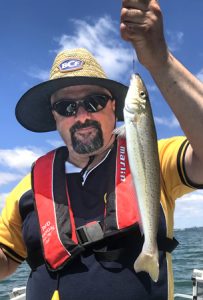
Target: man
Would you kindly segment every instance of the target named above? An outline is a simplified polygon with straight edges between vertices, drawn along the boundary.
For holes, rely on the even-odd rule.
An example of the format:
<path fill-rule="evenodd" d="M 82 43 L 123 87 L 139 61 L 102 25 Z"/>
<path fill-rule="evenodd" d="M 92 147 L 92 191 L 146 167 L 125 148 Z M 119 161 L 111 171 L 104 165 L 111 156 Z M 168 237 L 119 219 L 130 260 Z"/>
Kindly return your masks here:
<path fill-rule="evenodd" d="M 32 131 L 41 132 L 51 131 L 57 129 L 66 145 L 40 158 L 33 167 L 32 176 L 28 175 L 11 193 L 7 200 L 7 204 L 3 211 L 0 223 L 0 279 L 13 273 L 21 262 L 26 259 L 32 269 L 27 286 L 27 299 L 51 299 L 59 294 L 54 290 L 59 290 L 60 299 L 76 299 L 101 300 L 105 299 L 128 300 L 133 299 L 158 300 L 173 299 L 173 283 L 170 251 L 175 247 L 173 239 L 173 215 L 175 199 L 195 188 L 203 188 L 203 139 L 202 135 L 203 103 L 203 85 L 175 59 L 169 51 L 164 39 L 161 11 L 157 1 L 128 0 L 123 2 L 121 13 L 121 34 L 124 39 L 131 42 L 137 54 L 139 60 L 148 70 L 177 117 L 187 137 L 176 137 L 158 142 L 161 170 L 161 194 L 160 217 L 158 235 L 160 276 L 157 283 L 152 281 L 146 272 L 134 273 L 133 264 L 141 249 L 143 240 L 139 230 L 134 202 L 129 200 L 130 190 L 124 195 L 119 196 L 116 172 L 119 154 L 119 142 L 112 133 L 117 119 L 122 121 L 122 110 L 127 88 L 120 83 L 107 79 L 103 71 L 92 55 L 85 49 L 66 50 L 57 55 L 51 71 L 50 80 L 34 87 L 22 96 L 16 107 L 16 115 L 19 122 L 26 128 Z M 118 226 L 119 221 L 123 222 L 123 226 Z M 133 215 L 131 221 L 128 212 Z"/>

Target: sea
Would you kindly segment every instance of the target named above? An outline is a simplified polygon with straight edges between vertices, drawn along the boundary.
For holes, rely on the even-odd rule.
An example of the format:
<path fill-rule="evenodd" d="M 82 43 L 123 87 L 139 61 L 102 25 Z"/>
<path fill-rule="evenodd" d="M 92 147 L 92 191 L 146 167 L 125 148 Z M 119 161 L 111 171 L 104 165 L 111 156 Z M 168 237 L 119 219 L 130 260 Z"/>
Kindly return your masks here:
<path fill-rule="evenodd" d="M 179 245 L 173 253 L 174 285 L 175 283 L 175 293 L 192 295 L 192 274 L 194 269 L 203 270 L 203 227 L 199 227 L 197 228 L 191 228 L 179 230 L 180 229 L 175 230 L 175 238 L 179 241 Z M 30 270 L 26 263 L 23 263 L 14 274 L 7 279 L 0 282 L 0 300 L 9 300 L 9 294 L 14 287 L 20 287 L 26 285 L 27 279 L 29 275 Z"/>

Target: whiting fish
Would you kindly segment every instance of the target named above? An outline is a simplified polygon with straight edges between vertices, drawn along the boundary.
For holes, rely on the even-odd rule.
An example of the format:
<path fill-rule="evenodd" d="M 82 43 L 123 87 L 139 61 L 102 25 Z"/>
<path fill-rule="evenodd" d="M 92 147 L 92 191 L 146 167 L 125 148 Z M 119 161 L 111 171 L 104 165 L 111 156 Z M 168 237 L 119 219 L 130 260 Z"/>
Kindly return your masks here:
<path fill-rule="evenodd" d="M 153 281 L 158 281 L 159 275 L 159 262 L 157 242 L 157 236 L 159 215 L 160 195 L 160 172 L 156 132 L 148 93 L 143 81 L 138 74 L 133 74 L 130 83 L 129 89 L 125 99 L 124 114 L 124 125 L 129 163 L 134 185 L 136 190 L 141 221 L 141 229 L 144 235 L 144 244 L 141 252 L 134 264 L 134 268 L 136 272 L 144 271 L 148 272 Z M 124 134 L 122 129 L 117 128 L 115 132 L 122 135 Z"/>

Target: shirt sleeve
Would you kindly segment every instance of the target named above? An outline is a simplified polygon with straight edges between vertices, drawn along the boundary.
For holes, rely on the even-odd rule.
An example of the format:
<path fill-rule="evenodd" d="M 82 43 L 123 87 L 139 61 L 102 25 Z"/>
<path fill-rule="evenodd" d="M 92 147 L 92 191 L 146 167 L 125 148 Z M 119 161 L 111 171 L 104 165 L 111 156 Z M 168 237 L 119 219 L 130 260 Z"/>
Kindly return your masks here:
<path fill-rule="evenodd" d="M 187 147 L 188 147 L 189 143 L 186 137 L 180 136 L 182 137 L 174 137 L 167 139 L 160 140 L 158 145 L 159 147 L 159 152 L 161 172 L 161 176 L 162 184 L 166 192 L 170 197 L 173 201 L 187 193 L 194 191 L 197 187 L 189 181 L 186 172 L 185 173 L 184 159 Z"/>
<path fill-rule="evenodd" d="M 27 176 L 23 178 L 21 182 L 14 188 L 7 198 L 5 206 L 2 211 L 0 218 L 0 246 L 5 254 L 7 255 L 17 262 L 21 263 L 25 259 L 27 255 L 26 248 L 23 240 L 22 233 L 22 221 L 19 210 L 19 201 L 23 194 L 29 190 L 31 186 L 31 177 L 29 173 Z"/>

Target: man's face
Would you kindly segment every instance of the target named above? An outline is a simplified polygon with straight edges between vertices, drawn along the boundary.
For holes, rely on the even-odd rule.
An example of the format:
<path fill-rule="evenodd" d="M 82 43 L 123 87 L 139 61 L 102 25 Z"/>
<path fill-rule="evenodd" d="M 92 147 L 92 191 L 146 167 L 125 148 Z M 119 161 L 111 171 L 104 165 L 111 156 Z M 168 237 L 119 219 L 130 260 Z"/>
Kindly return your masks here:
<path fill-rule="evenodd" d="M 77 101 L 86 98 L 87 100 L 89 95 L 109 95 L 106 106 L 102 109 L 96 112 L 89 112 L 81 105 L 79 105 L 76 114 L 72 116 L 63 116 L 54 110 L 53 109 L 53 114 L 56 121 L 56 125 L 57 129 L 65 143 L 70 151 L 73 151 L 79 154 L 94 154 L 101 151 L 109 146 L 112 142 L 112 132 L 115 126 L 115 101 L 111 99 L 111 95 L 109 91 L 104 88 L 98 86 L 86 85 L 82 85 L 78 86 L 73 86 L 64 88 L 59 90 L 51 96 L 51 105 L 63 99 L 66 101 L 72 100 Z"/>

